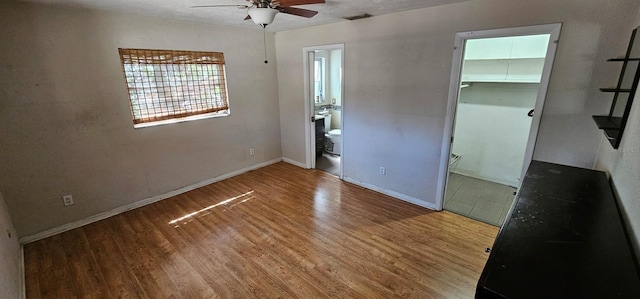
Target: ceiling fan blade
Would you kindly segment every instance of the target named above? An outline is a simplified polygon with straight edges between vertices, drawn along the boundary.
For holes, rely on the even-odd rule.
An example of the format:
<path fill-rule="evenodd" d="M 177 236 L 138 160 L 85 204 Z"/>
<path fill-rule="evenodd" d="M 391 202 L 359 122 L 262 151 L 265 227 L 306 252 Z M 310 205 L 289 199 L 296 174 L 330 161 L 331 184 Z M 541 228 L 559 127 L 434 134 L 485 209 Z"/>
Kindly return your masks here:
<path fill-rule="evenodd" d="M 204 5 L 190 6 L 190 8 L 203 8 L 222 7 L 235 7 L 241 9 L 245 9 L 249 7 L 246 5 L 241 5 L 229 4 L 227 5 Z"/>
<path fill-rule="evenodd" d="M 290 7 L 277 7 L 276 9 L 280 12 L 308 18 L 315 16 L 315 15 L 319 13 L 316 11 L 305 9 Z"/>
<path fill-rule="evenodd" d="M 299 5 L 316 4 L 320 4 L 325 3 L 325 0 L 275 0 L 272 2 L 277 2 L 282 7 L 286 7 Z"/>

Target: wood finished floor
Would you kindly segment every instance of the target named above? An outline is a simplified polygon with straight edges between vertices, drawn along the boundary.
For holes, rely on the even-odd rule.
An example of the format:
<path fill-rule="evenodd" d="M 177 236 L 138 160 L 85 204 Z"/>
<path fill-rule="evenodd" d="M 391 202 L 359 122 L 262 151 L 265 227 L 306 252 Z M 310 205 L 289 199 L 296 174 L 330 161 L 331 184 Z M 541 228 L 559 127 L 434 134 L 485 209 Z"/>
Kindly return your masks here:
<path fill-rule="evenodd" d="M 499 228 L 447 212 L 433 212 L 342 181 L 321 171 L 301 169 L 282 162 L 263 168 L 45 239 L 24 245 L 27 298 L 324 298 L 387 298 L 391 297 L 436 298 L 472 298 L 477 280 L 488 257 L 483 249 L 492 245 Z"/>

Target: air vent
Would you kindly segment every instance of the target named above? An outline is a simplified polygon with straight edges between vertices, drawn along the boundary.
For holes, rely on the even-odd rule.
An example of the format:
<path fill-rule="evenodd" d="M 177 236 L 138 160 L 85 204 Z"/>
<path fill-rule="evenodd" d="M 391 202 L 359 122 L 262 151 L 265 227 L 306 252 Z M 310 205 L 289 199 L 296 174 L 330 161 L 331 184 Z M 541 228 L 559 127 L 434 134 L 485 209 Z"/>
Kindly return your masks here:
<path fill-rule="evenodd" d="M 348 20 L 352 20 L 351 21 L 362 19 L 368 18 L 372 17 L 372 15 L 365 13 L 365 14 L 348 17 L 343 18 Z"/>

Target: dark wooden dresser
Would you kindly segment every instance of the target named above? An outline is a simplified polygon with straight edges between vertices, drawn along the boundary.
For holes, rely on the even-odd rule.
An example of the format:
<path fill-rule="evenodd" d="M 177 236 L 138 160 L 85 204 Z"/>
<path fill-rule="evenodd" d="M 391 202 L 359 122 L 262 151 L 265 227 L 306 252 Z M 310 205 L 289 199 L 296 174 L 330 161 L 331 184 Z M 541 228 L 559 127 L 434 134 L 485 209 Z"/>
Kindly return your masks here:
<path fill-rule="evenodd" d="M 640 298 L 640 278 L 636 261 L 607 178 L 604 172 L 572 167 L 536 161 L 532 161 L 517 197 L 494 243 L 490 256 L 477 285 L 476 298 Z"/>

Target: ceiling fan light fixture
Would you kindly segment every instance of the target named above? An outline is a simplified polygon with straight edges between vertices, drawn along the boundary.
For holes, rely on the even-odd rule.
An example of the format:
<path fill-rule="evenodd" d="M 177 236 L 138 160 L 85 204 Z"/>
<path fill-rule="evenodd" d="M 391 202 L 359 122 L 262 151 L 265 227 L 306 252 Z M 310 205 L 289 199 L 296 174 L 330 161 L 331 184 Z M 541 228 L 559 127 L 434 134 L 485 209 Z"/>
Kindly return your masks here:
<path fill-rule="evenodd" d="M 273 22 L 275 16 L 278 12 L 278 10 L 271 8 L 265 8 L 256 7 L 248 9 L 248 13 L 253 21 L 255 23 L 263 27 L 265 27 Z"/>

